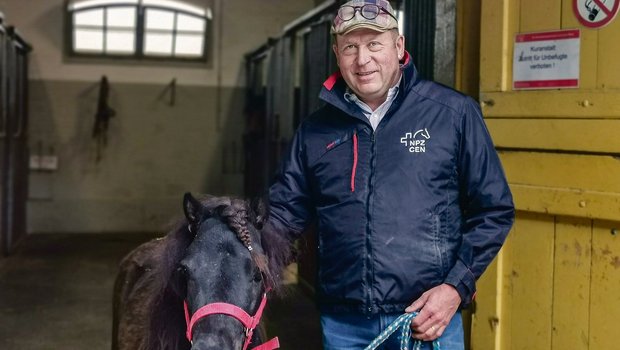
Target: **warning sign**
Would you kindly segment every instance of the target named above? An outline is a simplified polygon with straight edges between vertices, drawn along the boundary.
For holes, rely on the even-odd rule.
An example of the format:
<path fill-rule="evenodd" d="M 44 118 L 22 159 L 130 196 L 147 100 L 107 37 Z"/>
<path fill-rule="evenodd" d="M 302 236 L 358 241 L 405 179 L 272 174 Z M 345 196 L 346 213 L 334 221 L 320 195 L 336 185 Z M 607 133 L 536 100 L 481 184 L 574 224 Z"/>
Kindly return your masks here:
<path fill-rule="evenodd" d="M 591 28 L 600 28 L 610 23 L 616 16 L 620 7 L 620 0 L 573 0 L 573 12 L 582 25 Z"/>
<path fill-rule="evenodd" d="M 534 33 L 518 34 L 515 40 L 513 58 L 513 89 L 542 89 L 565 88 L 577 88 L 579 84 L 580 31 L 576 29 Z"/>

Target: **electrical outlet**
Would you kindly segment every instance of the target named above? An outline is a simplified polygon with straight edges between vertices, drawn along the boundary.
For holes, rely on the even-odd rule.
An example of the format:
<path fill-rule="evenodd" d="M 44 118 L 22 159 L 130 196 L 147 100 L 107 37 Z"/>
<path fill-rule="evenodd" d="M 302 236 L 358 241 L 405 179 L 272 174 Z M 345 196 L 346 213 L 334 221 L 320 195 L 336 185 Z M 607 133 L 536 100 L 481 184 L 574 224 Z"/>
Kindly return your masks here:
<path fill-rule="evenodd" d="M 38 155 L 30 155 L 29 162 L 29 169 L 32 170 L 37 170 L 41 169 L 41 157 Z"/>
<path fill-rule="evenodd" d="M 45 155 L 40 158 L 40 169 L 47 170 L 57 170 L 58 168 L 58 157 L 55 155 Z"/>

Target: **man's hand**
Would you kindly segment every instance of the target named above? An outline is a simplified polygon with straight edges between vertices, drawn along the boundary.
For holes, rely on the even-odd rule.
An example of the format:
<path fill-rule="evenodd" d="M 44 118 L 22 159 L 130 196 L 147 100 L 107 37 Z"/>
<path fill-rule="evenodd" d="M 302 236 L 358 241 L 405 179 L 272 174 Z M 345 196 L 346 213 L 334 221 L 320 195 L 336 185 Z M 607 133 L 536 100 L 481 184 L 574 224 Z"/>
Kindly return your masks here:
<path fill-rule="evenodd" d="M 410 306 L 405 309 L 405 312 L 412 312 L 420 310 L 417 316 L 412 321 L 411 326 L 413 333 L 411 337 L 425 341 L 431 341 L 440 337 L 456 312 L 461 302 L 461 299 L 457 291 L 453 286 L 446 284 L 442 284 L 423 293 L 421 297 L 413 302 Z"/>

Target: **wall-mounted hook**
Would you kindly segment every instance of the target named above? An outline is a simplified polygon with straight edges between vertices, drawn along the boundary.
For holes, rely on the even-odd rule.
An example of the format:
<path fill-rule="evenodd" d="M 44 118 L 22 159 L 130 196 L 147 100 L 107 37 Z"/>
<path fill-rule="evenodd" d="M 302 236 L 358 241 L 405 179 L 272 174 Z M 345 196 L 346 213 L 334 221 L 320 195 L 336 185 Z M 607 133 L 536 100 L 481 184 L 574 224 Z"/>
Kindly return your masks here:
<path fill-rule="evenodd" d="M 109 105 L 108 100 L 110 92 L 110 86 L 107 78 L 104 74 L 101 79 L 99 85 L 99 92 L 97 108 L 95 116 L 95 121 L 92 134 L 93 138 L 96 140 L 97 146 L 97 150 L 96 161 L 99 162 L 102 158 L 102 154 L 103 148 L 105 148 L 107 144 L 107 133 L 110 119 L 116 115 L 116 112 Z"/>
<path fill-rule="evenodd" d="M 169 85 L 170 93 L 170 103 L 169 101 L 170 106 L 174 106 L 175 105 L 176 95 L 176 78 L 173 78 Z"/>

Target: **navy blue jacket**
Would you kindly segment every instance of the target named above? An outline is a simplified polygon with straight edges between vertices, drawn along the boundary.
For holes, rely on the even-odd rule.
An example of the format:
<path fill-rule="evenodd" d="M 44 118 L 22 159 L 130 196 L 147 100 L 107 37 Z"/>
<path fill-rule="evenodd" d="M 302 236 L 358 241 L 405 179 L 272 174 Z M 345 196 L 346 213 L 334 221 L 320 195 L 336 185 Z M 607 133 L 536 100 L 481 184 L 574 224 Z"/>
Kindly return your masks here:
<path fill-rule="evenodd" d="M 427 290 L 444 282 L 456 287 L 465 305 L 470 302 L 476 290 L 475 282 L 499 251 L 514 220 L 514 208 L 510 191 L 498 157 L 483 120 L 478 104 L 472 99 L 444 86 L 420 79 L 407 53 L 398 95 L 375 132 L 358 106 L 343 99 L 347 83 L 337 74 L 325 82 L 319 97 L 328 103 L 305 120 L 295 134 L 290 151 L 270 189 L 270 220 L 295 234 L 300 233 L 312 219 L 318 219 L 319 268 L 318 300 L 322 310 L 331 312 L 358 311 L 367 314 L 401 311 Z"/>

